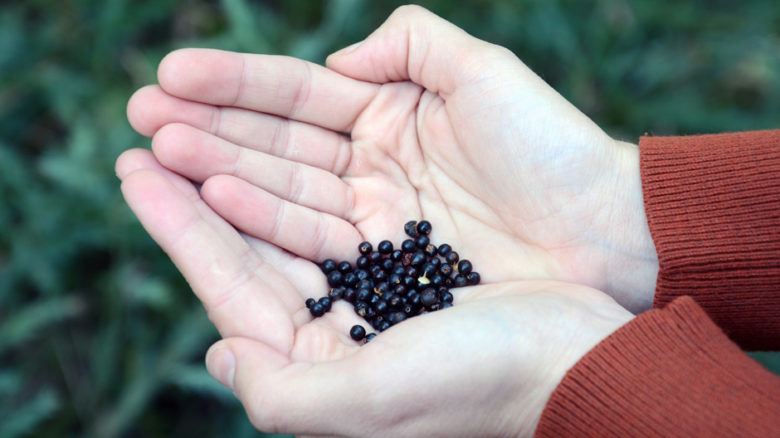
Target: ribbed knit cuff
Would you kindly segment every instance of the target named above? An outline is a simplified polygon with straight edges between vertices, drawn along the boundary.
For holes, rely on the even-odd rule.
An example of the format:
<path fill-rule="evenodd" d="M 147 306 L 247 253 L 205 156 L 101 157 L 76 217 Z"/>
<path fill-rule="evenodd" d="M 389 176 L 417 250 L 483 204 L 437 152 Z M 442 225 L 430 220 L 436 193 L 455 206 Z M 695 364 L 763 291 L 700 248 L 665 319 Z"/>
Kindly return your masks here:
<path fill-rule="evenodd" d="M 780 348 L 780 130 L 741 133 L 676 137 L 642 137 L 639 142 L 640 166 L 647 219 L 658 254 L 660 267 L 655 298 L 655 307 L 661 307 L 679 296 L 690 294 L 729 336 L 744 348 L 775 350 Z"/>
<path fill-rule="evenodd" d="M 656 309 L 643 313 L 608 337 L 582 358 L 566 375 L 549 400 L 536 431 L 536 437 L 578 436 L 582 437 L 735 436 L 775 437 L 780 429 L 780 378 L 767 371 L 741 351 L 706 315 L 690 297 L 681 297 L 662 310 Z"/>

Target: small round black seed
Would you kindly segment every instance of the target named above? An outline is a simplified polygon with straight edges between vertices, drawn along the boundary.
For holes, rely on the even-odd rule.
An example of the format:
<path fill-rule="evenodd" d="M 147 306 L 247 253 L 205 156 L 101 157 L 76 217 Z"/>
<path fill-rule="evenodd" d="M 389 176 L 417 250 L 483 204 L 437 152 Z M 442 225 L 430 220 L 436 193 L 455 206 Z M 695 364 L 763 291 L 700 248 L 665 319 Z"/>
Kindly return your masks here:
<path fill-rule="evenodd" d="M 347 261 L 343 261 L 338 264 L 338 270 L 343 273 L 346 273 L 352 271 L 352 267 L 350 263 Z"/>
<path fill-rule="evenodd" d="M 323 315 L 326 311 L 324 307 L 318 301 L 311 306 L 310 311 L 311 315 L 315 317 L 319 317 Z"/>
<path fill-rule="evenodd" d="M 376 282 L 381 282 L 386 280 L 388 276 L 386 271 L 382 270 L 379 270 L 374 276 L 375 283 Z"/>
<path fill-rule="evenodd" d="M 391 274 L 388 278 L 387 284 L 388 283 L 391 285 L 400 285 L 403 277 L 397 274 Z"/>
<path fill-rule="evenodd" d="M 371 341 L 372 340 L 376 337 L 376 333 L 371 333 L 367 335 L 366 334 L 365 341 L 366 343 Z"/>
<path fill-rule="evenodd" d="M 364 255 L 366 255 L 372 252 L 373 248 L 371 243 L 367 241 L 363 241 L 365 242 L 360 243 L 358 247 L 359 252 Z"/>
<path fill-rule="evenodd" d="M 440 245 L 438 248 L 438 254 L 442 256 L 445 256 L 452 251 L 452 249 L 451 245 L 445 243 L 445 244 Z"/>
<path fill-rule="evenodd" d="M 371 277 L 370 276 L 369 272 L 363 269 L 361 269 L 355 271 L 356 276 L 359 282 L 367 279 Z"/>
<path fill-rule="evenodd" d="M 356 260 L 355 265 L 357 269 L 363 270 L 369 267 L 370 265 L 370 261 L 369 257 L 365 255 L 360 255 Z"/>
<path fill-rule="evenodd" d="M 363 340 L 366 335 L 366 331 L 364 327 L 360 325 L 354 325 L 350 330 L 350 336 L 353 340 L 358 341 Z"/>
<path fill-rule="evenodd" d="M 357 290 L 353 289 L 354 288 L 349 288 L 345 290 L 343 295 L 343 299 L 350 303 L 354 303 L 356 299 Z"/>
<path fill-rule="evenodd" d="M 374 285 L 373 281 L 369 279 L 366 279 L 359 281 L 355 286 L 356 289 L 369 289 L 369 290 L 373 289 Z"/>
<path fill-rule="evenodd" d="M 354 309 L 357 314 L 362 317 L 365 317 L 369 308 L 369 304 L 363 301 L 360 301 L 355 304 Z"/>
<path fill-rule="evenodd" d="M 414 288 L 417 284 L 417 277 L 416 275 L 414 276 L 407 276 L 403 277 L 402 282 L 401 284 L 408 289 Z"/>
<path fill-rule="evenodd" d="M 380 332 L 383 331 L 384 331 L 391 327 L 391 325 L 388 321 L 384 320 L 386 321 L 382 321 L 378 329 Z"/>
<path fill-rule="evenodd" d="M 383 240 L 378 244 L 377 249 L 379 253 L 385 255 L 389 254 L 393 251 L 393 247 L 392 243 L 388 240 Z"/>
<path fill-rule="evenodd" d="M 459 273 L 463 275 L 467 275 L 471 272 L 473 267 L 470 261 L 466 259 L 464 259 L 459 262 L 457 266 L 458 270 Z"/>
<path fill-rule="evenodd" d="M 321 263 L 320 267 L 323 273 L 328 274 L 333 271 L 337 268 L 337 265 L 335 261 L 331 259 L 326 259 Z"/>
<path fill-rule="evenodd" d="M 455 251 L 450 251 L 445 257 L 446 262 L 450 264 L 450 265 L 454 265 L 458 262 L 459 258 L 459 254 Z"/>
<path fill-rule="evenodd" d="M 441 301 L 444 303 L 452 303 L 453 301 L 453 296 L 451 292 L 447 291 L 443 292 L 445 293 L 440 294 L 441 298 Z"/>
<path fill-rule="evenodd" d="M 430 222 L 426 220 L 423 220 L 418 223 L 416 228 L 418 233 L 423 235 L 427 235 L 431 232 L 432 228 L 432 226 Z"/>
<path fill-rule="evenodd" d="M 377 303 L 382 300 L 381 296 L 376 294 L 372 294 L 368 300 L 367 302 L 371 305 L 373 306 Z"/>
<path fill-rule="evenodd" d="M 396 262 L 400 261 L 403 255 L 403 251 L 400 249 L 396 249 L 391 253 L 390 258 L 392 261 Z"/>
<path fill-rule="evenodd" d="M 429 277 L 433 275 L 437 272 L 437 269 L 434 265 L 430 263 L 425 263 L 427 264 L 423 265 L 422 271 L 425 276 Z"/>
<path fill-rule="evenodd" d="M 353 273 L 355 272 L 347 272 L 343 277 L 342 283 L 346 286 L 348 287 L 352 287 L 356 285 L 357 281 L 357 276 Z"/>
<path fill-rule="evenodd" d="M 318 304 L 322 305 L 326 312 L 331 310 L 332 304 L 332 300 L 331 298 L 326 296 L 327 297 L 322 297 L 318 300 L 317 304 Z"/>
<path fill-rule="evenodd" d="M 403 300 L 402 296 L 398 295 L 392 295 L 391 297 L 387 298 L 387 302 L 390 308 L 392 309 L 396 309 L 400 308 L 403 304 Z"/>
<path fill-rule="evenodd" d="M 413 220 L 412 221 L 408 221 L 404 226 L 404 230 L 407 235 L 411 237 L 417 237 L 418 233 L 417 226 L 417 222 Z"/>
<path fill-rule="evenodd" d="M 406 268 L 404 266 L 400 265 L 395 265 L 391 273 L 396 275 L 403 276 L 404 276 L 406 272 Z"/>
<path fill-rule="evenodd" d="M 437 248 L 436 246 L 432 244 L 428 244 L 423 250 L 429 257 L 435 257 L 437 254 Z M 434 259 L 437 260 L 439 259 Z"/>
<path fill-rule="evenodd" d="M 421 303 L 426 307 L 430 307 L 438 301 L 435 290 L 431 288 L 427 288 L 421 292 Z"/>
<path fill-rule="evenodd" d="M 472 271 L 468 274 L 467 279 L 467 280 L 470 285 L 476 285 L 480 283 L 481 279 L 480 274 L 477 272 Z"/>
<path fill-rule="evenodd" d="M 341 285 L 343 280 L 343 274 L 339 271 L 333 271 L 328 274 L 327 281 L 330 287 L 337 287 Z"/>
<path fill-rule="evenodd" d="M 379 252 L 373 252 L 369 255 L 369 259 L 372 264 L 375 264 L 380 263 L 383 258 L 382 254 Z"/>
<path fill-rule="evenodd" d="M 385 314 L 389 309 L 388 303 L 383 299 L 380 299 L 372 306 L 377 314 Z"/>
<path fill-rule="evenodd" d="M 407 239 L 402 242 L 401 249 L 404 253 L 411 253 L 415 251 L 416 249 L 415 241 L 411 239 Z"/>
<path fill-rule="evenodd" d="M 387 272 L 391 272 L 393 270 L 393 266 L 394 264 L 392 259 L 388 258 L 383 260 L 380 266 L 381 266 L 383 270 Z"/>
<path fill-rule="evenodd" d="M 462 287 L 467 286 L 468 282 L 465 276 L 459 274 L 454 278 L 453 282 L 453 286 L 456 287 Z"/>
<path fill-rule="evenodd" d="M 417 251 L 412 257 L 411 261 L 411 265 L 416 267 L 421 265 L 425 262 L 426 258 L 425 254 L 422 252 Z"/>
<path fill-rule="evenodd" d="M 305 300 L 305 306 L 310 309 L 312 306 L 312 305 L 316 303 L 316 300 L 313 298 L 309 298 Z"/>
<path fill-rule="evenodd" d="M 445 263 L 440 266 L 439 270 L 440 274 L 441 274 L 446 277 L 451 275 L 453 273 L 453 269 L 451 265 Z"/>
<path fill-rule="evenodd" d="M 365 302 L 369 300 L 372 294 L 371 290 L 369 289 L 362 288 L 357 290 L 355 297 L 355 301 L 360 302 Z"/>
<path fill-rule="evenodd" d="M 407 288 L 403 284 L 399 284 L 395 286 L 392 291 L 394 294 L 403 295 L 406 293 Z"/>
<path fill-rule="evenodd" d="M 397 311 L 399 312 L 394 312 L 389 314 L 388 319 L 387 319 L 390 324 L 394 325 L 399 323 L 406 319 L 406 314 L 401 311 Z"/>
<path fill-rule="evenodd" d="M 438 274 L 434 274 L 434 275 L 430 277 L 430 284 L 433 286 L 442 286 L 444 283 L 444 278 L 442 275 Z"/>
<path fill-rule="evenodd" d="M 415 243 L 416 247 L 422 250 L 423 250 L 430 244 L 430 240 L 428 236 L 427 235 L 423 235 L 418 237 L 415 241 Z"/>
<path fill-rule="evenodd" d="M 381 282 L 377 284 L 376 285 L 374 289 L 374 290 L 377 294 L 382 295 L 390 291 L 389 284 L 386 282 Z"/>

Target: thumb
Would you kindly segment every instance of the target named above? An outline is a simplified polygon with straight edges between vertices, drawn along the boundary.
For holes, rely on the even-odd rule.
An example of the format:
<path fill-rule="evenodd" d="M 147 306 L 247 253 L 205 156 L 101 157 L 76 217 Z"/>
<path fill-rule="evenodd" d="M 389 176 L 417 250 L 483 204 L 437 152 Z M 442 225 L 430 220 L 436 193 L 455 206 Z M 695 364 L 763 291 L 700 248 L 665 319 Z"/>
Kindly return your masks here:
<path fill-rule="evenodd" d="M 410 5 L 397 8 L 382 25 L 363 41 L 352 45 L 329 56 L 326 61 L 327 67 L 342 74 L 356 79 L 378 83 L 410 80 L 433 92 L 448 95 L 460 85 L 472 82 L 490 74 L 485 67 L 485 57 L 514 57 L 508 50 L 472 37 L 463 30 L 419 6 Z"/>
<path fill-rule="evenodd" d="M 363 373 L 355 370 L 346 371 L 341 360 L 316 364 L 305 362 L 293 362 L 285 355 L 263 343 L 251 339 L 234 337 L 219 341 L 210 348 L 206 356 L 206 365 L 209 372 L 215 379 L 232 390 L 241 402 L 251 422 L 257 429 L 268 433 L 321 434 L 340 435 L 355 421 L 349 421 L 360 408 L 356 403 L 355 392 L 356 379 Z"/>

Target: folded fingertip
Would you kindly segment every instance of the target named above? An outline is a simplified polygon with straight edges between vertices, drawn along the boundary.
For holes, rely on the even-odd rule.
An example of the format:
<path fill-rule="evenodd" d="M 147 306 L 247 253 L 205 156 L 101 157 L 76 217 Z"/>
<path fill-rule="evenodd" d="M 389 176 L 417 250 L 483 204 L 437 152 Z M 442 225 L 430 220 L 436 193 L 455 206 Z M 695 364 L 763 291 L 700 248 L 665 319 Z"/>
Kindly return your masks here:
<path fill-rule="evenodd" d="M 234 390 L 234 381 L 236 361 L 235 356 L 229 347 L 226 342 L 219 342 L 211 347 L 207 352 L 205 360 L 207 369 L 210 375 L 223 385 L 232 391 Z"/>

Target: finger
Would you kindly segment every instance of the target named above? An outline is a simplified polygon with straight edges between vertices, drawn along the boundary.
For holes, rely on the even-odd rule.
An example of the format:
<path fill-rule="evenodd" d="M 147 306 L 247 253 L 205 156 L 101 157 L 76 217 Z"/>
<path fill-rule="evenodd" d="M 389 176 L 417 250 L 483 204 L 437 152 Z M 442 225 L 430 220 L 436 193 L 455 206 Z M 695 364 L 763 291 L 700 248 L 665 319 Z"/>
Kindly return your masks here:
<path fill-rule="evenodd" d="M 350 159 L 350 146 L 348 138 L 336 132 L 316 126 L 239 108 L 222 107 L 201 103 L 179 98 L 166 93 L 158 86 L 154 85 L 139 89 L 129 100 L 127 109 L 128 119 L 135 130 L 150 138 L 164 126 L 173 123 L 184 123 L 217 136 L 238 145 L 327 170 L 337 175 L 343 173 Z"/>
<path fill-rule="evenodd" d="M 300 296 L 296 297 L 296 292 L 277 278 L 272 268 L 259 258 L 237 234 L 228 243 L 203 215 L 203 207 L 198 207 L 199 202 L 183 194 L 161 173 L 148 169 L 140 169 L 125 175 L 122 184 L 122 192 L 128 203 L 147 231 L 168 255 L 187 280 L 223 336 L 247 336 L 262 340 L 280 351 L 290 351 L 293 339 L 292 312 L 300 308 Z M 236 245 L 235 241 L 241 241 L 242 245 Z"/>
<path fill-rule="evenodd" d="M 215 105 L 245 108 L 309 123 L 342 132 L 347 131 L 362 110 L 366 107 L 378 90 L 377 85 L 350 79 L 320 66 L 295 58 L 280 56 L 244 54 L 206 49 L 183 49 L 171 53 L 161 61 L 158 71 L 158 80 L 163 90 L 172 95 L 182 98 Z"/>
<path fill-rule="evenodd" d="M 241 401 L 253 425 L 266 433 L 322 434 L 341 435 L 361 424 L 354 418 L 355 412 L 365 412 L 365 397 L 355 397 L 355 391 L 361 391 L 358 376 L 364 373 L 357 365 L 351 370 L 350 361 L 329 361 L 316 364 L 306 363 L 291 363 L 289 358 L 261 343 L 241 338 L 230 338 L 218 342 L 209 349 L 206 358 L 207 367 L 211 375 L 221 383 L 231 389 Z M 347 351 L 341 351 L 333 359 L 343 358 Z M 349 351 L 359 348 L 356 343 Z"/>
<path fill-rule="evenodd" d="M 285 200 L 321 211 L 343 217 L 350 211 L 353 201 L 352 189 L 336 175 L 324 170 L 238 146 L 232 143 L 185 124 L 172 124 L 164 127 L 155 134 L 152 145 L 156 157 L 165 166 L 197 182 L 202 182 L 211 176 L 219 174 L 229 174 L 243 179 Z"/>
<path fill-rule="evenodd" d="M 192 199 L 202 218 L 218 232 L 219 236 L 232 248 L 244 248 L 246 243 L 266 262 L 257 273 L 263 277 L 271 286 L 281 290 L 289 282 L 295 290 L 300 292 L 300 299 L 296 296 L 289 300 L 287 306 L 292 309 L 299 307 L 309 297 L 317 298 L 323 294 L 319 292 L 327 289 L 327 285 L 323 278 L 319 267 L 307 260 L 297 257 L 270 243 L 247 235 L 239 235 L 234 227 L 227 223 L 203 202 L 198 191 L 190 181 L 162 166 L 148 149 L 131 149 L 121 154 L 116 163 L 116 172 L 120 179 L 137 170 L 146 169 L 160 173 L 170 182 L 188 199 Z M 311 320 L 307 312 L 295 312 L 296 326 Z"/>
<path fill-rule="evenodd" d="M 394 11 L 381 26 L 362 42 L 335 53 L 327 58 L 326 65 L 337 72 L 360 80 L 381 83 L 410 80 L 434 92 L 446 96 L 451 93 L 460 85 L 491 74 L 484 67 L 484 59 L 488 56 L 506 57 L 509 53 L 505 49 L 474 38 L 461 29 L 419 6 L 402 6 Z"/>
<path fill-rule="evenodd" d="M 283 200 L 264 190 L 241 179 L 226 175 L 217 175 L 205 181 L 202 188 L 202 194 L 207 203 L 224 218 L 242 231 L 280 247 L 309 260 L 319 261 L 329 258 L 343 259 L 347 253 L 357 256 L 356 247 L 363 239 L 357 229 L 345 220 Z"/>

